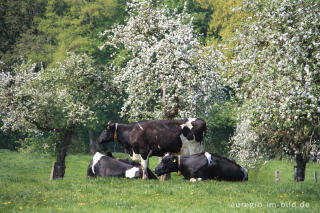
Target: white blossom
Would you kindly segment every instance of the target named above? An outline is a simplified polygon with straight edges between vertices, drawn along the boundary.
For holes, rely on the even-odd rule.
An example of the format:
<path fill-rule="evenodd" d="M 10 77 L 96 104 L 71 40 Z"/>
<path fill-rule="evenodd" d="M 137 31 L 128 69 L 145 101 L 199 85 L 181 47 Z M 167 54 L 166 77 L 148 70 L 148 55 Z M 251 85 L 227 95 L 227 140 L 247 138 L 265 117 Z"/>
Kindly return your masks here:
<path fill-rule="evenodd" d="M 237 124 L 235 135 L 231 138 L 231 142 L 232 146 L 230 152 L 231 156 L 238 159 L 240 164 L 247 168 L 253 168 L 263 160 L 264 156 L 263 149 L 259 142 L 259 138 L 258 134 L 254 132 L 251 128 L 249 120 L 243 120 Z"/>
<path fill-rule="evenodd" d="M 55 68 L 36 70 L 36 65 L 30 62 L 23 62 L 15 67 L 13 74 L 5 73 L 0 73 L 0 116 L 3 123 L 2 129 L 25 130 L 30 131 L 39 129 L 39 127 L 50 129 L 66 129 L 77 126 L 96 119 L 95 108 L 107 101 L 106 95 L 108 92 L 98 79 L 105 74 L 93 67 L 93 60 L 89 57 L 85 55 L 78 55 L 70 53 L 66 60 L 57 65 Z"/>
<path fill-rule="evenodd" d="M 270 1 L 251 1 L 248 7 L 253 14 L 252 21 L 244 25 L 235 38 L 236 45 L 234 51 L 234 57 L 232 63 L 232 74 L 228 76 L 232 81 L 232 86 L 237 90 L 237 96 L 242 103 L 239 109 L 240 120 L 251 119 L 251 128 L 260 136 L 267 137 L 270 143 L 291 155 L 298 154 L 307 156 L 315 140 L 320 137 L 320 115 L 319 111 L 320 99 L 320 45 L 314 45 L 320 43 L 320 5 L 318 1 L 290 0 L 272 0 Z M 250 143 L 258 143 L 258 141 L 246 140 L 251 147 Z"/>
<path fill-rule="evenodd" d="M 142 1 L 134 0 L 128 3 L 128 11 L 130 16 L 125 25 L 116 25 L 110 30 L 106 30 L 102 35 L 106 36 L 106 43 L 102 46 L 110 45 L 117 48 L 124 46 L 125 49 L 129 50 L 132 57 L 123 67 L 113 66 L 112 68 L 117 71 L 114 81 L 120 88 L 124 89 L 126 96 L 122 109 L 121 115 L 133 120 L 144 119 L 160 119 L 166 117 L 166 113 L 174 109 L 179 108 L 178 113 L 175 117 L 184 117 L 201 115 L 208 111 L 212 102 L 217 101 L 222 94 L 219 74 L 217 69 L 221 69 L 221 60 L 224 56 L 219 52 L 209 48 L 202 48 L 197 37 L 194 33 L 192 25 L 192 19 L 189 14 L 183 12 L 179 14 L 175 12 L 171 12 L 166 6 L 158 7 L 154 7 L 151 1 L 144 0 Z M 160 1 L 156 3 L 161 6 Z"/>

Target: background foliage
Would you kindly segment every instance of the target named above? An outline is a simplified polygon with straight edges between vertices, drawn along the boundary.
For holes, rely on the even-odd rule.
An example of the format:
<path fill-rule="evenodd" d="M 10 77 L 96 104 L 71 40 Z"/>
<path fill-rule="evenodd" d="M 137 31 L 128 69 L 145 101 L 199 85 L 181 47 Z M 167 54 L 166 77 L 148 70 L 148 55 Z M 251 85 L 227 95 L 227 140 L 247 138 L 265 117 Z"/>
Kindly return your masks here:
<path fill-rule="evenodd" d="M 314 146 L 319 146 L 320 132 L 320 89 L 319 85 L 320 81 L 320 23 L 320 1 L 294 1 L 288 0 L 282 1 L 274 0 L 272 1 L 263 1 L 249 2 L 246 8 L 253 14 L 251 22 L 246 22 L 235 38 L 238 44 L 233 50 L 234 56 L 231 65 L 232 73 L 226 81 L 232 82 L 232 86 L 236 91 L 236 96 L 242 103 L 238 109 L 239 119 L 249 123 L 248 131 L 252 130 L 260 137 L 254 143 L 253 147 L 264 145 L 270 149 L 282 151 L 291 156 L 296 158 L 297 162 L 304 164 L 309 158 L 309 154 Z M 240 136 L 236 143 L 243 143 L 244 139 Z M 252 143 L 249 138 L 248 147 Z M 241 127 L 243 122 L 238 122 Z M 238 132 L 242 136 L 242 131 Z"/>
<path fill-rule="evenodd" d="M 110 30 L 106 30 L 102 35 L 106 37 L 106 41 L 102 48 L 106 46 L 111 46 L 118 50 L 123 48 L 128 52 L 129 58 L 123 66 L 112 66 L 116 73 L 114 81 L 124 93 L 124 104 L 121 111 L 121 115 L 131 120 L 135 121 L 143 119 L 167 119 L 193 117 L 199 116 L 205 118 L 214 105 L 220 102 L 223 98 L 222 87 L 218 70 L 222 67 L 221 65 L 222 53 L 214 49 L 204 48 L 200 45 L 198 37 L 194 33 L 191 21 L 193 19 L 184 10 L 179 13 L 170 10 L 158 0 L 156 8 L 150 1 L 134 1 L 128 5 L 129 17 L 125 25 L 116 25 Z"/>
<path fill-rule="evenodd" d="M 45 0 L 23 1 L 14 0 L 10 1 L 5 0 L 0 3 L 1 16 L 0 35 L 0 69 L 4 72 L 14 72 L 14 64 L 24 57 L 26 61 L 31 60 L 35 65 L 35 71 L 48 67 L 52 68 L 56 66 L 57 62 L 63 61 L 67 56 L 67 51 L 74 52 L 79 54 L 84 53 L 94 58 L 94 63 L 98 65 L 99 69 L 105 69 L 104 66 L 112 63 L 120 65 L 124 64 L 120 56 L 113 60 L 110 56 L 114 50 L 113 48 L 98 49 L 103 43 L 102 38 L 97 34 L 119 23 L 122 24 L 128 15 L 126 11 L 126 0 L 96 0 L 90 1 L 72 0 Z M 216 12 L 221 10 L 220 6 L 213 1 L 177 0 L 167 0 L 163 2 L 173 11 L 176 8 L 181 13 L 186 2 L 186 12 L 194 16 L 192 24 L 199 39 L 204 44 L 212 38 L 220 38 L 219 32 L 212 27 L 216 21 L 212 18 Z M 219 143 L 225 144 L 225 142 L 231 133 L 234 125 L 229 122 L 231 113 L 225 112 L 216 116 L 212 114 L 214 122 L 208 122 L 209 129 L 208 134 L 213 141 L 211 150 L 221 151 Z M 96 110 L 101 123 L 96 124 L 92 123 L 90 129 L 96 130 L 95 137 L 102 127 L 102 123 L 107 120 L 126 121 L 126 118 L 120 118 L 118 113 L 122 105 L 122 99 L 115 98 L 114 101 L 107 110 Z M 35 145 L 40 141 L 43 136 L 35 135 L 18 135 L 18 132 L 7 132 L 5 133 L 0 130 L 0 143 L 2 148 L 6 148 L 17 149 L 20 145 L 23 137 L 29 138 L 27 144 L 31 143 L 33 136 Z M 74 132 L 72 147 L 82 147 L 81 152 L 88 149 L 88 127 L 81 127 Z M 115 90 L 111 90 L 115 97 L 120 97 L 120 91 Z M 127 56 L 126 51 L 121 50 L 119 55 Z M 228 7 L 223 10 L 228 13 L 233 9 Z M 111 149 L 119 150 L 112 145 Z M 225 123 L 220 127 L 217 123 Z M 234 27 L 234 22 L 229 24 Z M 40 151 L 42 149 L 31 149 Z"/>
<path fill-rule="evenodd" d="M 256 133 L 260 134 L 259 140 L 267 144 L 267 148 L 273 147 L 272 156 L 298 139 L 285 140 L 281 137 L 285 131 L 289 136 L 293 132 L 319 132 L 319 44 L 319 17 L 318 10 L 308 6 L 320 4 L 318 0 L 296 1 L 288 0 L 284 1 L 276 0 L 271 1 L 258 0 L 255 5 L 251 0 L 244 4 L 242 0 L 163 0 L 169 11 L 177 16 L 188 14 L 192 17 L 193 36 L 199 48 L 214 47 L 226 55 L 227 61 L 220 60 L 218 65 L 233 65 L 227 70 L 223 69 L 223 76 L 230 87 L 223 88 L 227 98 L 223 104 L 211 103 L 205 106 L 212 109 L 204 114 L 208 125 L 207 139 L 205 142 L 206 150 L 227 155 L 233 143 L 237 143 L 232 152 L 248 156 L 251 149 L 257 151 L 251 158 L 258 159 L 258 150 L 267 153 L 258 143 L 253 143 Z M 140 118 L 128 115 L 121 117 L 119 113 L 130 94 L 124 92 L 126 86 L 120 88 L 111 83 L 115 77 L 119 75 L 118 70 L 109 70 L 110 65 L 123 69 L 133 57 L 132 52 L 120 45 L 117 50 L 111 46 L 99 49 L 105 42 L 111 42 L 97 34 L 115 26 L 126 25 L 129 15 L 126 0 L 93 0 L 89 1 L 77 0 L 2 0 L 0 4 L 0 70 L 7 75 L 16 76 L 18 63 L 25 60 L 25 66 L 32 66 L 34 76 L 45 68 L 49 77 L 49 69 L 53 71 L 68 58 L 68 52 L 78 55 L 87 54 L 92 60 L 92 66 L 100 72 L 104 74 L 106 93 L 111 96 L 104 103 L 91 109 L 95 114 L 95 122 L 81 122 L 74 131 L 71 147 L 74 152 L 88 152 L 89 130 L 93 130 L 94 138 L 98 135 L 105 121 L 112 120 L 119 122 L 126 122 Z M 37 145 L 44 143 L 44 138 L 50 141 L 54 139 L 53 135 L 25 134 L 20 131 L 0 131 L 0 148 L 32 150 L 45 151 Z M 301 141 L 300 148 L 306 147 L 304 154 L 320 141 L 314 140 L 307 146 Z M 97 86 L 90 94 L 103 96 Z M 250 122 L 246 119 L 237 120 L 237 113 L 243 114 L 246 118 L 250 117 Z M 117 145 L 111 143 L 109 149 L 118 151 Z M 65 81 L 72 80 L 73 75 L 65 75 Z M 91 81 L 87 78 L 81 79 L 83 85 Z M 78 92 L 77 84 L 68 85 Z M 60 111 L 55 118 L 61 118 L 64 114 Z M 163 7 L 155 1 L 151 1 L 158 8 Z M 75 99 L 81 100 L 80 95 L 75 92 Z M 151 113 L 143 118 L 157 117 Z M 38 121 L 47 121 L 43 116 Z M 116 51 L 118 57 L 112 57 Z M 230 143 L 230 137 L 236 132 Z M 275 125 L 275 120 L 282 121 Z M 35 148 L 28 148 L 32 143 Z M 20 79 L 25 82 L 31 79 Z M 87 98 L 87 94 L 79 92 Z M 144 75 L 141 81 L 147 79 Z M 253 136 L 251 130 L 256 131 Z M 142 95 L 140 99 L 146 98 Z"/>

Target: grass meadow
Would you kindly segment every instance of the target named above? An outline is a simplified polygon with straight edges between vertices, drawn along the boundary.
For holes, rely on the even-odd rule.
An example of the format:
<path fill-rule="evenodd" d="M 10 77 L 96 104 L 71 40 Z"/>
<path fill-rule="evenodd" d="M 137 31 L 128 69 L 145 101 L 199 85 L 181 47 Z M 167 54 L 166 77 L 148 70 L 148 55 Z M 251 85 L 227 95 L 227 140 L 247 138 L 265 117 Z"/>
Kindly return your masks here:
<path fill-rule="evenodd" d="M 103 178 L 87 179 L 85 174 L 92 155 L 67 155 L 65 179 L 52 181 L 49 178 L 54 157 L 43 155 L 29 155 L 0 149 L 0 212 L 96 212 L 172 212 L 264 212 L 320 212 L 320 183 L 314 184 L 314 171 L 320 172 L 320 165 L 315 163 L 308 163 L 305 182 L 298 183 L 293 181 L 293 162 L 286 160 L 275 160 L 271 161 L 258 170 L 249 170 L 249 182 L 229 182 L 205 181 L 193 183 L 184 180 L 179 176 L 172 174 L 172 178 L 168 181 L 163 182 L 151 180 L 137 180 L 117 178 Z M 275 182 L 274 173 L 275 169 L 280 171 L 280 182 Z M 150 167 L 154 169 L 158 160 L 157 158 L 151 158 Z M 116 157 L 127 158 L 126 154 L 116 153 Z"/>

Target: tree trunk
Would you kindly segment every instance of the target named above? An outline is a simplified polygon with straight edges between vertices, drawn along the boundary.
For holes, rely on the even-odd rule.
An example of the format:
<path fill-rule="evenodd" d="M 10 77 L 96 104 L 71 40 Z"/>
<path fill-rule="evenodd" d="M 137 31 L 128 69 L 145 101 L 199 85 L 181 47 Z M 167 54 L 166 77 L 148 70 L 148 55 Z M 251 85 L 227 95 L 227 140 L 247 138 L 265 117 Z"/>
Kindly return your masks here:
<path fill-rule="evenodd" d="M 308 159 L 304 159 L 302 154 L 298 154 L 297 156 L 296 154 L 296 161 L 297 165 L 295 167 L 295 173 L 294 180 L 297 181 L 304 181 L 305 177 L 305 171 L 307 160 Z"/>
<path fill-rule="evenodd" d="M 98 145 L 96 141 L 94 140 L 92 130 L 89 130 L 89 139 L 90 143 L 89 147 L 90 149 L 90 153 L 93 154 L 97 152 L 98 150 Z"/>
<path fill-rule="evenodd" d="M 72 138 L 73 131 L 68 131 L 64 133 L 64 139 L 60 146 L 59 148 L 58 146 L 57 161 L 53 163 L 50 179 L 52 180 L 61 179 L 64 177 L 66 165 L 65 167 L 65 158 L 67 154 L 67 149 L 71 141 L 71 136 Z"/>

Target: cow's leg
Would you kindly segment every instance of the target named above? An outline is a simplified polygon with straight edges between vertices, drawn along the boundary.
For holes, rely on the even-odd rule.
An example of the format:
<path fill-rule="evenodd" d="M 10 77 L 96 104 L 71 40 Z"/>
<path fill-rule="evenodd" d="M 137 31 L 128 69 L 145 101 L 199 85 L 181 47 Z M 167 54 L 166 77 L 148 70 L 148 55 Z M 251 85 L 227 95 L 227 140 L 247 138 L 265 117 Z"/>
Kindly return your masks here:
<path fill-rule="evenodd" d="M 190 182 L 196 182 L 198 180 L 195 178 L 190 178 Z"/>
<path fill-rule="evenodd" d="M 148 179 L 147 174 L 148 165 L 149 161 L 149 156 L 150 156 L 152 152 L 151 149 L 147 155 L 141 155 L 141 163 L 143 174 L 142 178 L 143 180 Z"/>
<path fill-rule="evenodd" d="M 164 174 L 160 176 L 160 181 L 165 181 L 170 179 L 171 178 L 171 174 L 169 173 L 165 174 Z M 160 161 L 161 163 L 163 157 L 159 157 L 158 160 L 158 164 L 160 164 Z M 164 156 L 170 155 L 170 153 L 168 153 Z"/>
<path fill-rule="evenodd" d="M 165 179 L 166 174 L 164 174 L 160 176 L 160 181 L 164 181 Z M 158 159 L 158 163 L 159 165 L 162 160 L 162 157 L 159 157 Z"/>
<path fill-rule="evenodd" d="M 201 178 L 190 178 L 190 182 L 195 182 L 204 180 Z"/>

